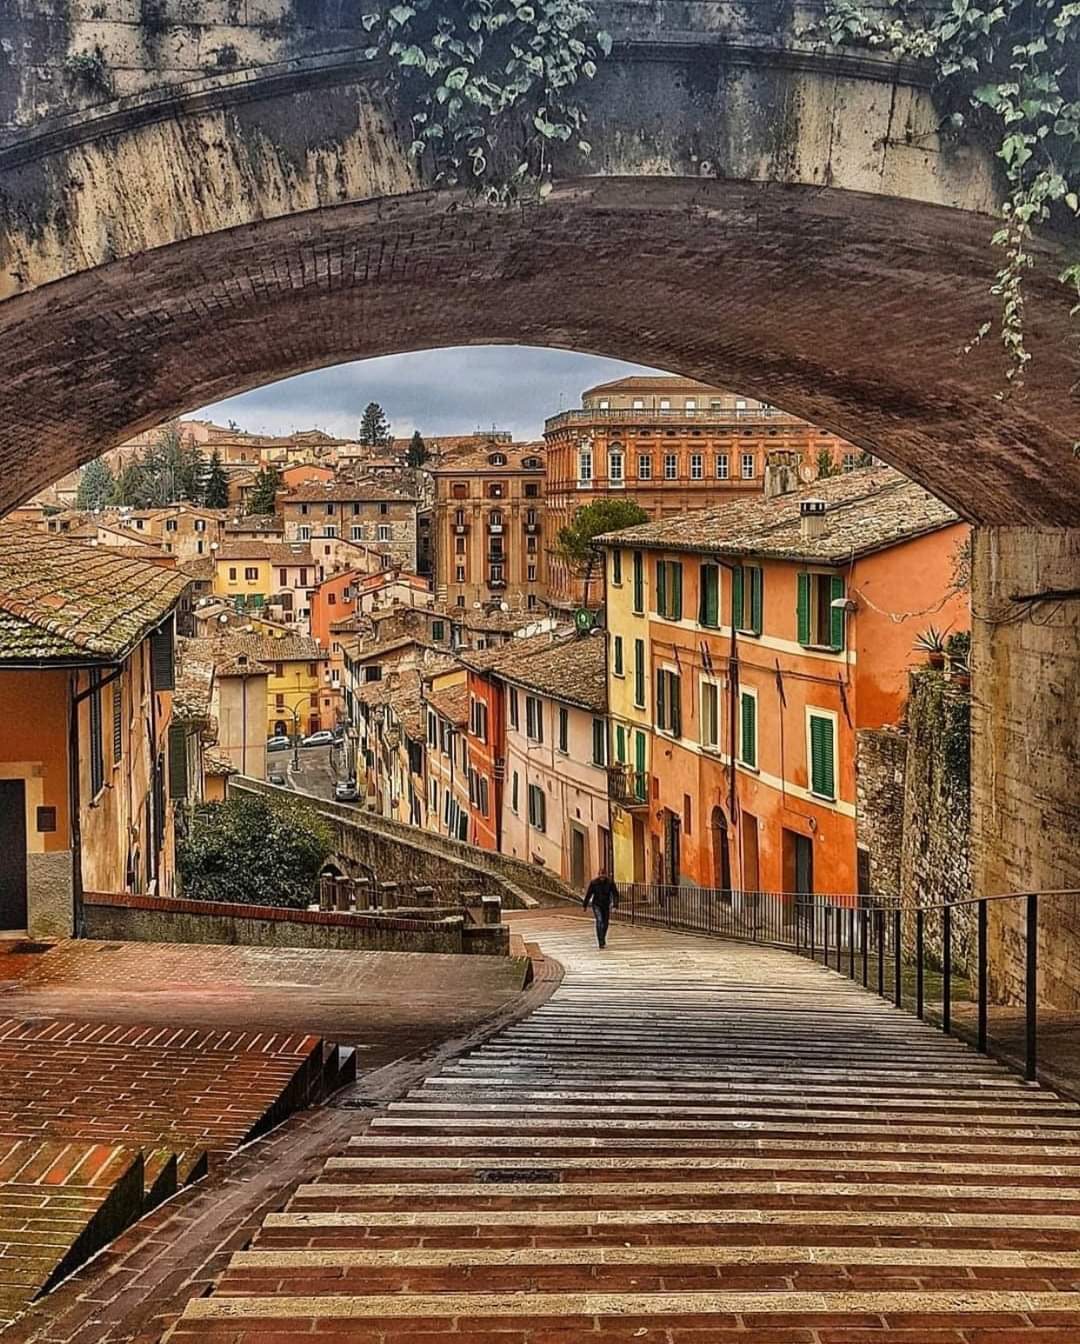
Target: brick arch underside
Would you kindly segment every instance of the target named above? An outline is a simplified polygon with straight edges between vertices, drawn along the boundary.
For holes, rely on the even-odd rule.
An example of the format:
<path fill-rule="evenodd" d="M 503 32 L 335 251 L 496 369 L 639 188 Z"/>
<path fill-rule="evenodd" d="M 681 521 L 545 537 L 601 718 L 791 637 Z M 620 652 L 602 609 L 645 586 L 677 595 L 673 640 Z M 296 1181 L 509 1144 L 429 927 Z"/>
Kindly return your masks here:
<path fill-rule="evenodd" d="M 1003 362 L 991 341 L 966 356 L 961 348 L 993 310 L 988 219 L 952 210 L 835 190 L 663 179 L 591 179 L 562 182 L 544 205 L 511 211 L 478 210 L 433 194 L 330 207 L 179 242 L 54 282 L 0 305 L 0 508 L 10 508 L 75 466 L 167 417 L 292 374 L 354 359 L 444 345 L 516 343 L 569 348 L 632 360 L 757 394 L 844 436 L 905 470 L 975 522 L 1074 525 L 1080 520 L 1080 467 L 1072 447 L 1080 435 L 1076 343 L 1069 331 L 1068 297 L 1054 279 L 1056 258 L 1049 249 L 1033 277 L 1032 374 L 1025 394 L 1002 402 Z"/>

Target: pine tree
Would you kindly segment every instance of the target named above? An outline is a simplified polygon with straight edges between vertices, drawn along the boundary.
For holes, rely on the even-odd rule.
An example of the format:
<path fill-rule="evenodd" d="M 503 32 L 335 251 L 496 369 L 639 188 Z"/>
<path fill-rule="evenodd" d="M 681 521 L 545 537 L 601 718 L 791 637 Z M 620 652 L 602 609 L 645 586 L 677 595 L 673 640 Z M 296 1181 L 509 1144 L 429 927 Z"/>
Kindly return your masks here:
<path fill-rule="evenodd" d="M 383 445 L 389 442 L 391 438 L 390 427 L 382 407 L 377 402 L 373 402 L 368 405 L 363 414 L 360 429 L 360 443 L 366 446 L 372 446 Z"/>
<path fill-rule="evenodd" d="M 824 479 L 841 474 L 841 468 L 835 464 L 830 449 L 822 447 L 819 452 L 817 458 L 817 467 L 818 479 Z"/>
<path fill-rule="evenodd" d="M 76 508 L 87 511 L 101 509 L 110 502 L 116 486 L 114 474 L 105 460 L 99 458 L 88 464 L 80 474 L 76 498 Z"/>
<path fill-rule="evenodd" d="M 430 459 L 431 455 L 419 430 L 415 430 L 413 434 L 406 456 L 407 465 L 412 468 L 419 468 Z"/>
<path fill-rule="evenodd" d="M 280 478 L 276 468 L 271 464 L 267 464 L 258 473 L 255 485 L 250 497 L 247 511 L 249 515 L 269 515 L 275 513 L 277 492 L 280 488 Z"/>
<path fill-rule="evenodd" d="M 222 466 L 218 449 L 215 447 L 210 458 L 209 467 L 206 477 L 203 501 L 207 508 L 223 509 L 228 507 L 228 478 Z"/>
<path fill-rule="evenodd" d="M 123 507 L 139 507 L 144 493 L 144 486 L 142 466 L 137 458 L 132 457 L 121 469 L 116 478 L 114 487 L 109 502 L 113 505 Z"/>

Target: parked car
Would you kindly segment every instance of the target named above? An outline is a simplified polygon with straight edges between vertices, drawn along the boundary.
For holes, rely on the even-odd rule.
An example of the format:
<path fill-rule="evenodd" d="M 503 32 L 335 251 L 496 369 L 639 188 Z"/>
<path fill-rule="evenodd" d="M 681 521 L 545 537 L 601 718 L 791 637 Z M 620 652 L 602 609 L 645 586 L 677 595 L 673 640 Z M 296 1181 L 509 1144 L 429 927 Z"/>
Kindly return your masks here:
<path fill-rule="evenodd" d="M 278 771 L 271 771 L 268 776 L 268 782 L 272 785 L 283 787 L 287 783 L 285 775 Z"/>
<path fill-rule="evenodd" d="M 275 736 L 268 739 L 266 748 L 268 752 L 275 752 L 286 751 L 291 748 L 291 744 L 287 736 Z"/>
<path fill-rule="evenodd" d="M 333 733 L 327 730 L 323 730 L 310 735 L 302 740 L 302 747 L 320 747 L 332 745 L 334 741 Z"/>
<path fill-rule="evenodd" d="M 342 802 L 353 802 L 358 801 L 360 796 L 359 791 L 355 783 L 351 781 L 339 781 L 335 787 L 335 800 Z"/>

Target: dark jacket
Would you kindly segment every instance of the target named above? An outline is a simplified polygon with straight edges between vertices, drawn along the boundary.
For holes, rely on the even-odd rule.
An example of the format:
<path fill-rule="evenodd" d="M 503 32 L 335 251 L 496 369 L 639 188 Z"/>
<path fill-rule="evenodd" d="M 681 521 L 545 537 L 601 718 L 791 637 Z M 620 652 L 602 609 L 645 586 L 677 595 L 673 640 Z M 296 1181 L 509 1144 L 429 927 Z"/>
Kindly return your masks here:
<path fill-rule="evenodd" d="M 586 892 L 582 906 L 587 909 L 590 904 L 607 910 L 618 903 L 618 889 L 611 877 L 599 876 L 592 880 Z"/>

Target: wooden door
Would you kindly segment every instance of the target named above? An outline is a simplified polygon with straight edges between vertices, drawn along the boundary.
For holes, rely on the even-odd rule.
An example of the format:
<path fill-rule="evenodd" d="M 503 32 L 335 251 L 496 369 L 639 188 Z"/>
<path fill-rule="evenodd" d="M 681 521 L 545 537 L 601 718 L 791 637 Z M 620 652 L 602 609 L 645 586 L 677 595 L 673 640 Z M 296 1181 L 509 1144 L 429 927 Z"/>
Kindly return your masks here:
<path fill-rule="evenodd" d="M 23 780 L 0 780 L 0 930 L 25 930 L 27 926 L 27 852 L 25 784 Z"/>

